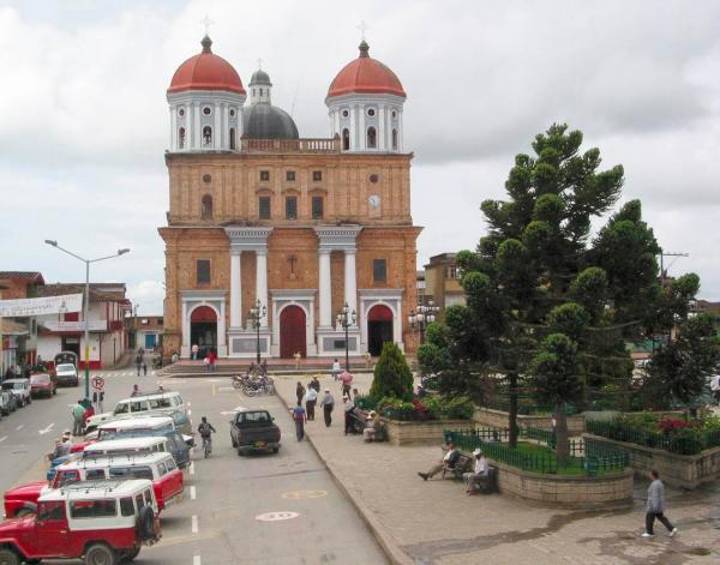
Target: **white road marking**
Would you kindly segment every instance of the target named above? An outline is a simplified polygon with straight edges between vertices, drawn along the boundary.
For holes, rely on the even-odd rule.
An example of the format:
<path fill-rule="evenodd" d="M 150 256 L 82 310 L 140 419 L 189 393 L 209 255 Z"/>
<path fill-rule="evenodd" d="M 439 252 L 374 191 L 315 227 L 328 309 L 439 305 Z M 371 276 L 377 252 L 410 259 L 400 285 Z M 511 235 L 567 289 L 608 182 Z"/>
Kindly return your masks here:
<path fill-rule="evenodd" d="M 234 387 L 230 386 L 222 386 L 217 388 L 217 390 L 221 392 L 231 391 L 235 390 Z"/>
<path fill-rule="evenodd" d="M 190 494 L 191 500 L 196 500 L 196 488 L 195 486 L 191 486 L 190 489 Z"/>
<path fill-rule="evenodd" d="M 296 518 L 300 516 L 300 514 L 296 512 L 286 511 L 279 511 L 277 512 L 270 512 L 256 516 L 255 519 L 258 521 L 268 522 L 281 521 L 288 520 Z"/>
<path fill-rule="evenodd" d="M 51 431 L 55 424 L 54 423 L 50 423 L 46 428 L 39 430 L 38 431 L 39 434 L 42 435 L 49 433 Z"/>
<path fill-rule="evenodd" d="M 192 532 L 193 534 L 197 534 L 199 530 L 198 523 L 198 519 L 197 515 L 192 515 Z"/>
<path fill-rule="evenodd" d="M 199 555 L 194 555 L 193 558 L 193 565 L 201 565 L 201 556 Z"/>
<path fill-rule="evenodd" d="M 9 436 L 2 436 L 0 439 L 0 443 L 4 442 L 7 438 Z"/>
<path fill-rule="evenodd" d="M 189 466 L 189 471 L 190 475 L 194 475 L 195 471 L 194 464 L 194 462 L 191 462 Z"/>
<path fill-rule="evenodd" d="M 16 431 L 19 431 L 23 429 L 24 427 L 25 426 L 21 424 L 16 427 Z"/>

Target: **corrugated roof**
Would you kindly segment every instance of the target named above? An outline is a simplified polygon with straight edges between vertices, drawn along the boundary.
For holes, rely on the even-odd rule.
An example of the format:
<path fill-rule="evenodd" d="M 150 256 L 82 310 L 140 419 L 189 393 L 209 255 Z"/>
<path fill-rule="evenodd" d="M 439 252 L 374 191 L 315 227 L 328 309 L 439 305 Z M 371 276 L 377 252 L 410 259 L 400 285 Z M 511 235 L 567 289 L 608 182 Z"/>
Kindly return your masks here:
<path fill-rule="evenodd" d="M 40 272 L 24 271 L 0 271 L 0 279 L 17 280 L 17 279 L 26 280 L 33 282 L 39 282 L 40 284 L 44 284 L 44 280 L 42 275 Z"/>
<path fill-rule="evenodd" d="M 126 287 L 124 283 L 90 283 L 90 298 L 92 302 L 113 301 L 117 301 L 121 302 L 126 300 Z M 54 296 L 66 294 L 83 293 L 85 288 L 85 283 L 57 283 L 55 284 L 45 285 L 37 289 L 37 296 Z"/>

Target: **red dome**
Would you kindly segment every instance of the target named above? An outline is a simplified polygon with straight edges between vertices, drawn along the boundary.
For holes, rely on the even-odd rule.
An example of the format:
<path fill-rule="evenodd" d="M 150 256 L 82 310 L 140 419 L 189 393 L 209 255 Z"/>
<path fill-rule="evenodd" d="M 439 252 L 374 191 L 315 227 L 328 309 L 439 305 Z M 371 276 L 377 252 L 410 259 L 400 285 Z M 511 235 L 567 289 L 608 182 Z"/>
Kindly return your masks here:
<path fill-rule="evenodd" d="M 174 74 L 167 92 L 173 93 L 191 90 L 218 90 L 229 91 L 241 94 L 246 94 L 239 75 L 230 63 L 221 57 L 212 53 L 211 48 L 212 40 L 206 35 L 201 42 L 203 48 L 202 52 L 188 59 L 180 65 Z"/>
<path fill-rule="evenodd" d="M 368 56 L 369 46 L 364 40 L 359 46 L 360 52 L 359 57 L 345 66 L 337 75 L 330 86 L 327 98 L 352 93 L 390 94 L 407 97 L 401 83 L 395 73 L 382 63 Z"/>

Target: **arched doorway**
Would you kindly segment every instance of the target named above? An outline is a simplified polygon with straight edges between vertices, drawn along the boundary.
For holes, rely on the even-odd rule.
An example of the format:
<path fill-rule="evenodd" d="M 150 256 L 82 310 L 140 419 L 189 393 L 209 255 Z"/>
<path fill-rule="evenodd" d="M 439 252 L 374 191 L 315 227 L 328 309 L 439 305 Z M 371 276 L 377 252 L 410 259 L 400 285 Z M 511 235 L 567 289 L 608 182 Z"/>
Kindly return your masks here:
<path fill-rule="evenodd" d="M 382 351 L 384 342 L 393 342 L 393 314 L 391 309 L 384 305 L 379 304 L 374 306 L 369 310 L 367 319 L 368 351 L 372 356 L 379 356 Z"/>
<path fill-rule="evenodd" d="M 282 310 L 280 314 L 280 356 L 283 358 L 293 358 L 294 354 L 298 352 L 305 358 L 307 353 L 306 346 L 306 316 L 304 311 L 301 307 L 294 305 L 289 305 Z"/>
<path fill-rule="evenodd" d="M 217 351 L 217 316 L 215 312 L 211 307 L 203 305 L 196 308 L 191 312 L 190 328 L 191 346 L 197 344 L 199 348 L 198 353 L 198 358 L 201 359 L 205 357 L 211 349 Z"/>

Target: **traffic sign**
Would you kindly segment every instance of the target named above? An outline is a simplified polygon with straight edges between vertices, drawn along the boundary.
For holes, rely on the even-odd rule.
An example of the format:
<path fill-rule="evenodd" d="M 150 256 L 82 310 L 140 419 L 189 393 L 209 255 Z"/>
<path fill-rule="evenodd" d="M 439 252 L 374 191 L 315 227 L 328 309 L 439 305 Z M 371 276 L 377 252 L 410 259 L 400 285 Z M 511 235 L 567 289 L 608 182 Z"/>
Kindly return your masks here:
<path fill-rule="evenodd" d="M 98 391 L 102 391 L 104 387 L 105 382 L 104 378 L 103 378 L 99 376 L 96 376 L 91 379 L 91 383 L 94 390 Z"/>

